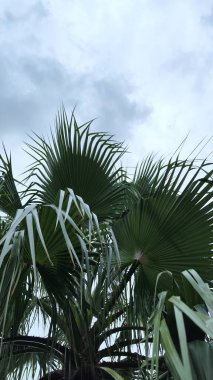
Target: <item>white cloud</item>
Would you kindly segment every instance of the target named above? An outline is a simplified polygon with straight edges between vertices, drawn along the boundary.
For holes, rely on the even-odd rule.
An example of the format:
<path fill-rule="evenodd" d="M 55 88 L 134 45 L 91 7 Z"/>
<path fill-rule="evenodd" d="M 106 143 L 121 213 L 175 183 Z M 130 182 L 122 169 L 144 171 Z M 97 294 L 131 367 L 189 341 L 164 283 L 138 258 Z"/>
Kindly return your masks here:
<path fill-rule="evenodd" d="M 213 114 L 212 100 L 213 90 L 213 48 L 212 44 L 213 30 L 212 1 L 157 0 L 89 1 L 85 0 L 23 1 L 21 8 L 16 0 L 9 2 L 3 0 L 0 17 L 0 41 L 1 55 L 0 78 L 2 90 L 0 94 L 0 130 L 3 137 L 9 142 L 11 132 L 23 139 L 22 131 L 37 130 L 48 130 L 53 121 L 56 112 L 63 101 L 70 111 L 77 103 L 77 115 L 83 121 L 97 117 L 96 127 L 116 133 L 119 139 L 125 138 L 132 152 L 132 162 L 152 150 L 164 153 L 173 151 L 190 130 L 191 132 L 187 145 L 189 150 L 203 137 L 211 135 Z"/>

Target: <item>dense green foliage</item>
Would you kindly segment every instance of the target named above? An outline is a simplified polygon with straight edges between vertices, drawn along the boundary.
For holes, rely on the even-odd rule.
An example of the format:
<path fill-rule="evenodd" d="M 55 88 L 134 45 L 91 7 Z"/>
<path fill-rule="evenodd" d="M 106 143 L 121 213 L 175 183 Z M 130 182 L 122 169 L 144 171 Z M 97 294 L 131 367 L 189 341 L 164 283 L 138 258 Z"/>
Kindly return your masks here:
<path fill-rule="evenodd" d="M 11 159 L 6 152 L 1 156 L 0 207 L 2 214 L 0 226 L 0 324 L 1 336 L 0 379 L 23 379 L 33 375 L 35 379 L 107 379 L 194 379 L 197 372 L 195 355 L 202 350 L 208 362 L 212 348 L 210 341 L 213 337 L 213 321 L 209 313 L 213 308 L 213 297 L 211 287 L 213 276 L 212 246 L 213 240 L 212 165 L 208 161 L 188 158 L 183 160 L 178 154 L 167 161 L 149 156 L 138 166 L 133 177 L 118 164 L 126 149 L 106 133 L 91 132 L 91 122 L 79 127 L 73 114 L 70 121 L 63 110 L 56 119 L 56 129 L 48 140 L 35 134 L 27 146 L 33 162 L 25 173 L 25 180 L 18 184 L 13 176 Z M 46 335 L 33 336 L 32 329 L 38 319 L 41 326 L 45 325 Z M 207 362 L 200 373 L 206 369 L 211 378 L 212 366 Z"/>

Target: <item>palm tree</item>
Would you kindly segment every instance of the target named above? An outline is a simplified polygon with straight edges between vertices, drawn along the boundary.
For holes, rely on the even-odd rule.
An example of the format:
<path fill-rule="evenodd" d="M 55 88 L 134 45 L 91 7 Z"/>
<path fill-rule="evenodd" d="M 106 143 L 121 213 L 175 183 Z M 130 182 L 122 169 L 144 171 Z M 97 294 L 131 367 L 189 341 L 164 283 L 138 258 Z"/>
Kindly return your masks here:
<path fill-rule="evenodd" d="M 156 294 L 166 290 L 170 295 L 175 291 L 182 295 L 184 284 L 181 272 L 193 268 L 207 284 L 213 279 L 212 264 L 212 165 L 205 160 L 191 159 L 182 160 L 178 154 L 166 163 L 163 159 L 156 161 L 152 155 L 145 159 L 135 172 L 133 178 L 128 178 L 128 173 L 118 164 L 126 149 L 108 133 L 91 132 L 91 122 L 78 127 L 74 114 L 69 121 L 64 109 L 56 119 L 56 129 L 49 140 L 35 134 L 27 146 L 33 161 L 25 174 L 25 181 L 20 184 L 13 177 L 11 157 L 6 154 L 1 156 L 0 209 L 3 213 L 0 225 L 1 243 L 0 268 L 0 327 L 2 339 L 1 344 L 0 371 L 2 379 L 20 379 L 24 376 L 38 376 L 42 379 L 149 379 L 159 376 L 169 376 L 168 364 L 163 355 L 157 355 L 157 362 L 153 362 L 152 347 L 160 352 L 159 342 L 153 342 L 156 325 L 151 323 L 150 315 L 156 311 Z M 31 335 L 32 326 L 37 319 L 45 324 L 47 333 L 45 337 Z M 192 340 L 197 338 L 196 332 Z"/>

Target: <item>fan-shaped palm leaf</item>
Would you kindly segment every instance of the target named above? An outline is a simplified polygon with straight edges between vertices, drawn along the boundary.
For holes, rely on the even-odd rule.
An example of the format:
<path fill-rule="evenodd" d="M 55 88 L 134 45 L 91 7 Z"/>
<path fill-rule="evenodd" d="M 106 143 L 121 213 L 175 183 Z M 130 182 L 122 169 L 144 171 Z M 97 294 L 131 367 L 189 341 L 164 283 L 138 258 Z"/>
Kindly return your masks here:
<path fill-rule="evenodd" d="M 99 218 L 115 216 L 123 210 L 123 204 L 124 190 L 120 183 L 122 176 L 122 172 L 121 168 L 115 169 L 115 165 L 123 154 L 125 150 L 120 143 L 113 141 L 112 136 L 105 133 L 90 132 L 90 123 L 78 127 L 74 114 L 69 121 L 64 110 L 58 116 L 56 123 L 56 135 L 52 135 L 51 142 L 47 141 L 42 137 L 36 136 L 32 139 L 34 143 L 33 145 L 27 144 L 29 149 L 29 153 L 33 156 L 34 162 L 29 172 L 29 177 L 33 175 L 37 178 L 38 193 L 37 194 L 42 201 L 46 203 L 52 203 L 60 189 L 71 188 L 75 194 L 81 196 L 85 203 L 89 204 L 92 211 L 97 214 Z"/>
<path fill-rule="evenodd" d="M 137 261 L 142 265 L 146 283 L 153 289 L 158 273 L 166 270 L 171 271 L 176 277 L 183 270 L 193 267 L 204 279 L 212 280 L 212 253 L 213 231 L 212 224 L 213 218 L 212 207 L 212 170 L 205 174 L 208 165 L 205 161 L 199 164 L 195 161 L 182 161 L 177 158 L 175 161 L 170 161 L 166 166 L 161 160 L 157 166 L 154 162 L 150 170 L 150 160 L 148 160 L 136 183 L 139 194 L 128 213 L 113 225 L 115 234 L 121 254 L 121 260 L 127 264 Z M 160 279 L 161 286 L 167 289 L 169 285 L 167 277 L 164 283 Z M 149 174 L 147 177 L 147 165 L 149 170 Z"/>

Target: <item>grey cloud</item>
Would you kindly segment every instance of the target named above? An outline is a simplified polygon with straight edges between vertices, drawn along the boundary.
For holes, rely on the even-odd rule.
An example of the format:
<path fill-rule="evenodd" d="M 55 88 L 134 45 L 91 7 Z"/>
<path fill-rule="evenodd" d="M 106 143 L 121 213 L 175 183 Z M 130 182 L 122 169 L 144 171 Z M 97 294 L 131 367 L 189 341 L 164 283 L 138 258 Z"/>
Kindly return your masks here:
<path fill-rule="evenodd" d="M 213 52 L 206 52 L 201 55 L 200 56 L 200 52 L 192 51 L 180 51 L 176 53 L 173 59 L 169 60 L 164 66 L 164 70 L 168 73 L 178 73 L 180 80 L 186 80 L 187 77 L 190 78 L 190 84 L 192 89 L 199 93 L 205 92 L 206 84 L 209 80 L 209 75 L 213 70 Z"/>
<path fill-rule="evenodd" d="M 22 172 L 28 163 L 29 157 L 23 154 L 21 150 L 17 150 L 22 146 L 23 141 L 29 141 L 27 134 L 32 136 L 32 131 L 41 134 L 46 134 L 54 123 L 55 115 L 58 108 L 67 92 L 67 87 L 66 72 L 62 66 L 54 60 L 46 59 L 39 59 L 35 57 L 26 57 L 19 60 L 17 57 L 5 56 L 0 52 L 0 84 L 1 88 L 0 95 L 0 146 L 2 141 L 6 144 L 7 150 L 12 152 L 12 157 L 15 158 L 15 167 L 17 172 Z"/>
<path fill-rule="evenodd" d="M 130 99 L 130 95 L 133 90 L 125 80 L 124 78 L 120 78 L 116 80 L 115 78 L 111 78 L 111 80 L 107 79 L 100 80 L 94 81 L 93 85 L 93 89 L 96 94 L 95 98 L 100 117 L 100 124 L 104 125 L 107 130 L 119 137 L 124 138 L 129 137 L 129 133 L 131 128 L 134 124 L 138 122 L 145 121 L 152 111 L 150 107 L 144 104 L 140 106 L 134 101 Z"/>
<path fill-rule="evenodd" d="M 39 16 L 37 17 L 43 18 L 47 17 L 49 14 L 49 12 L 47 8 L 42 1 L 36 1 L 36 3 L 31 7 L 29 12 L 32 12 L 30 13 Z"/>
<path fill-rule="evenodd" d="M 207 15 L 201 17 L 201 23 L 208 26 L 213 26 L 213 6 L 210 11 Z"/>
<path fill-rule="evenodd" d="M 0 98 L 0 130 L 15 131 L 23 132 L 33 130 L 41 130 L 51 123 L 52 117 L 64 99 L 69 98 L 68 93 L 69 87 L 73 87 L 74 82 L 67 74 L 62 65 L 55 61 L 50 59 L 39 59 L 35 57 L 31 57 L 13 60 L 9 57 L 0 56 L 0 60 L 2 63 L 0 67 L 0 83 L 1 87 Z"/>
<path fill-rule="evenodd" d="M 49 12 L 45 5 L 44 5 L 42 1 L 36 1 L 35 3 L 22 12 L 18 14 L 12 10 L 8 9 L 3 13 L 2 20 L 5 24 L 14 24 L 21 23 L 25 21 L 29 22 L 29 19 L 33 17 L 34 18 L 40 18 L 38 19 L 44 18 L 48 16 Z"/>
<path fill-rule="evenodd" d="M 166 70 L 175 71 L 180 71 L 183 76 L 184 74 L 184 76 L 196 71 L 199 67 L 199 57 L 197 53 L 190 51 L 180 51 L 175 54 L 175 55 L 169 62 L 165 64 L 165 68 Z"/>
<path fill-rule="evenodd" d="M 132 90 L 128 83 L 122 78 L 102 79 L 96 79 L 96 73 L 78 74 L 73 74 L 66 70 L 57 60 L 46 58 L 40 58 L 33 56 L 18 58 L 13 57 L 0 53 L 0 83 L 1 87 L 0 98 L 0 131 L 9 133 L 13 131 L 21 133 L 33 131 L 37 132 L 47 130 L 53 123 L 55 115 L 58 109 L 63 103 L 69 112 L 77 104 L 77 120 L 79 115 L 83 122 L 95 117 L 99 117 L 94 124 L 95 128 L 113 133 L 120 139 L 128 138 L 130 128 L 137 122 L 145 121 L 151 112 L 150 108 L 143 104 L 140 107 L 128 97 L 131 95 Z"/>

